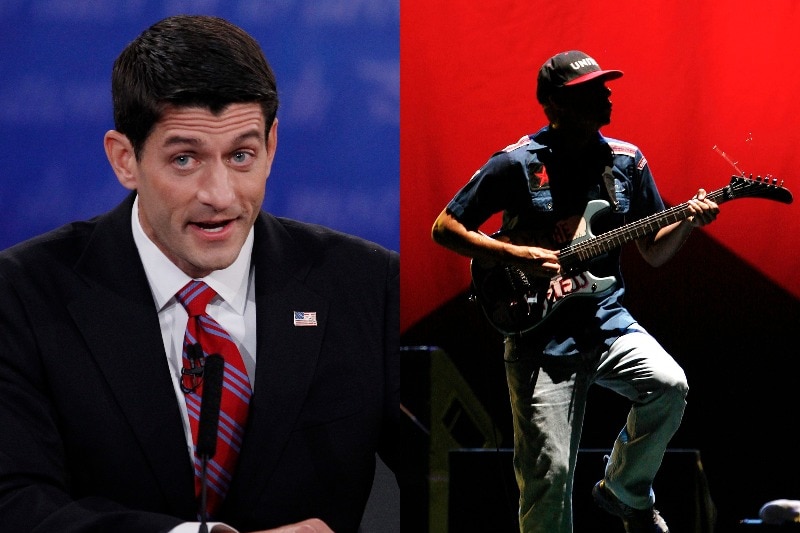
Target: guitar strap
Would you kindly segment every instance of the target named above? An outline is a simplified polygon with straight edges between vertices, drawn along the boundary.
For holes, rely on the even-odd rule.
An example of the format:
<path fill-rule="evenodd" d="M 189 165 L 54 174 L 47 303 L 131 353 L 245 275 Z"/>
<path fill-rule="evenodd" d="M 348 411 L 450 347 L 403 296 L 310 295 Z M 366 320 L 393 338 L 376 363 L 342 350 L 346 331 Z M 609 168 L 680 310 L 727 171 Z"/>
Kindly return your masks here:
<path fill-rule="evenodd" d="M 606 152 L 605 156 L 607 161 L 602 176 L 608 199 L 613 208 L 614 212 L 619 212 L 619 202 L 617 198 L 615 182 L 612 169 L 614 164 L 614 152 L 610 145 L 606 142 L 601 143 L 601 145 Z"/>
<path fill-rule="evenodd" d="M 616 195 L 615 188 L 615 181 L 613 175 L 612 168 L 606 164 L 603 174 L 603 179 L 610 203 L 612 204 L 615 212 L 619 212 L 619 202 Z"/>

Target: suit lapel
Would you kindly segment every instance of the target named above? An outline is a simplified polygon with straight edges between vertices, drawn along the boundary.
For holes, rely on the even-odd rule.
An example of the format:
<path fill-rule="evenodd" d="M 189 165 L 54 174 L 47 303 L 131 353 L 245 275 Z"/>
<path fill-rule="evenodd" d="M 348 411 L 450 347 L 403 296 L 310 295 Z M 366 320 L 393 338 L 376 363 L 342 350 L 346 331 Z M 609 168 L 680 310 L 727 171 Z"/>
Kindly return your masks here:
<path fill-rule="evenodd" d="M 257 223 L 253 257 L 256 266 L 257 344 L 257 365 L 254 394 L 252 399 L 248 425 L 234 481 L 228 496 L 228 503 L 232 512 L 244 512 L 255 504 L 271 473 L 280 459 L 299 414 L 310 385 L 321 347 L 327 319 L 328 301 L 308 289 L 302 281 L 310 267 L 310 260 L 294 246 L 284 228 L 270 215 L 263 214 Z M 295 326 L 293 319 L 293 311 L 316 312 L 317 326 Z"/>
<path fill-rule="evenodd" d="M 141 451 L 150 461 L 153 475 L 157 480 L 171 509 L 181 516 L 193 515 L 196 510 L 193 494 L 193 476 L 187 451 L 178 405 L 172 384 L 156 311 L 149 287 L 130 229 L 131 198 L 99 221 L 93 238 L 75 270 L 86 279 L 88 287 L 81 296 L 70 304 L 70 310 L 78 327 L 82 331 L 91 353 L 104 375 L 135 435 Z"/>

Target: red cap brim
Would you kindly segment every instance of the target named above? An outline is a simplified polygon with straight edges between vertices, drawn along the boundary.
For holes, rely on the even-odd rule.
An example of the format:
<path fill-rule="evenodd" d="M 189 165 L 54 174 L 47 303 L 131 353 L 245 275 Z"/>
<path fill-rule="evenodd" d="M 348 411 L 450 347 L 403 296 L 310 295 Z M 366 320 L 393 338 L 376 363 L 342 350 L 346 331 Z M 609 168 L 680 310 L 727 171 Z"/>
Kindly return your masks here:
<path fill-rule="evenodd" d="M 574 79 L 564 84 L 564 86 L 571 86 L 597 79 L 612 80 L 622 77 L 623 72 L 618 70 L 597 70 L 599 71 L 594 71 Z"/>

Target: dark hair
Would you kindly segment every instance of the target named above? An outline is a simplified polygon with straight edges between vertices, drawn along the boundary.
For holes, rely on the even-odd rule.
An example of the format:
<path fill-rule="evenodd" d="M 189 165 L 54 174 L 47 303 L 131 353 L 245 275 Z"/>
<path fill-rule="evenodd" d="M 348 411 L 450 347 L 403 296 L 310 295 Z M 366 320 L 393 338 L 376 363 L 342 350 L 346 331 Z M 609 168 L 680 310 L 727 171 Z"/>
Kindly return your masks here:
<path fill-rule="evenodd" d="M 166 106 L 203 107 L 216 114 L 232 103 L 259 103 L 263 110 L 268 133 L 277 113 L 278 99 L 275 77 L 257 41 L 240 27 L 218 17 L 181 15 L 167 18 L 148 28 L 125 48 L 115 61 L 112 74 L 112 93 L 115 129 L 129 138 L 138 160 L 144 144 L 154 126 L 161 118 Z"/>

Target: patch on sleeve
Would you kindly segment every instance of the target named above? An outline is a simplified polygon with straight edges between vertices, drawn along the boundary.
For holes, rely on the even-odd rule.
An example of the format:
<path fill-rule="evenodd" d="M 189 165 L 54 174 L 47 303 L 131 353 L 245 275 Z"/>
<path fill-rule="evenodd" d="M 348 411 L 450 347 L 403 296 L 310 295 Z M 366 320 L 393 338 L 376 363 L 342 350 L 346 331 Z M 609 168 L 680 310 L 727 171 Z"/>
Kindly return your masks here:
<path fill-rule="evenodd" d="M 528 175 L 529 189 L 532 191 L 549 188 L 549 179 L 546 168 L 543 163 L 536 161 L 538 162 L 533 162 L 528 165 Z"/>
<path fill-rule="evenodd" d="M 607 142 L 612 151 L 613 155 L 626 155 L 634 158 L 638 149 L 635 145 L 621 141 L 614 140 Z"/>
<path fill-rule="evenodd" d="M 647 161 L 645 157 L 643 155 L 642 157 L 638 164 L 637 163 L 637 168 L 640 172 L 647 164 Z"/>
<path fill-rule="evenodd" d="M 505 152 L 510 152 L 516 149 L 527 145 L 531 143 L 531 138 L 527 135 L 525 135 L 516 142 L 505 147 L 502 151 Z"/>

